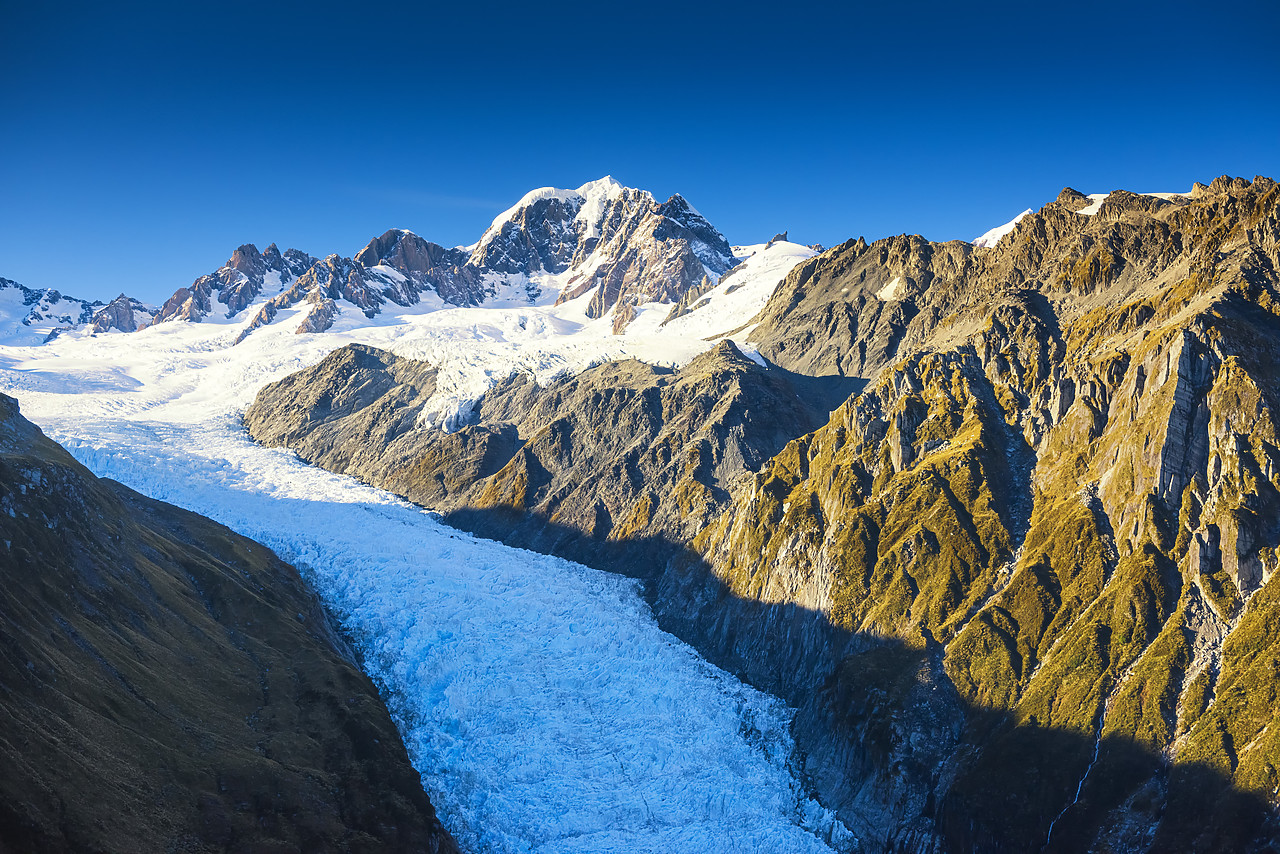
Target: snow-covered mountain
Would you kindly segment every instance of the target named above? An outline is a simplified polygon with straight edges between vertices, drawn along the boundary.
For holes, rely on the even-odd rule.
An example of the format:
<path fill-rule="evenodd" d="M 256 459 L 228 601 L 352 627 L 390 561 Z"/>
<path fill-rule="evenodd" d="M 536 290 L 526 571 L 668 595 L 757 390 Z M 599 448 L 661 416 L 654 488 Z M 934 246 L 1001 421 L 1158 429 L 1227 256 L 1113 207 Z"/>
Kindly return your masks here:
<path fill-rule="evenodd" d="M 276 320 L 282 309 L 313 305 L 297 331 L 317 332 L 329 329 L 344 308 L 355 308 L 371 319 L 395 307 L 433 310 L 446 306 L 559 304 L 587 296 L 584 312 L 592 320 L 612 314 L 614 331 L 620 332 L 636 318 L 639 305 L 678 300 L 692 289 L 709 287 L 737 262 L 725 238 L 679 194 L 660 204 L 649 192 L 628 188 L 607 177 L 572 190 L 542 188 L 531 192 L 497 217 L 473 247 L 446 248 L 405 230 L 388 230 L 350 258 L 333 254 L 319 260 L 293 249 L 281 254 L 274 244 L 261 254 L 251 243 L 239 248 L 225 266 L 174 293 L 154 321 L 202 320 L 218 311 L 230 319 L 256 304 L 257 308 L 241 337 Z"/>
<path fill-rule="evenodd" d="M 190 287 L 179 288 L 160 309 L 153 322 L 176 320 L 200 321 L 214 311 L 214 304 L 219 303 L 225 308 L 224 315 L 229 318 L 235 316 L 266 291 L 273 293 L 293 283 L 317 261 L 313 257 L 294 249 L 281 253 L 273 242 L 263 253 L 252 244 L 245 244 L 236 249 L 226 264 L 216 272 L 199 277 Z"/>
<path fill-rule="evenodd" d="M 24 334 L 0 336 L 0 343 L 24 347 L 42 344 L 56 328 L 65 344 L 117 329 L 140 337 L 120 344 L 127 353 L 141 349 L 236 351 L 236 360 L 257 382 L 265 364 L 282 360 L 298 368 L 347 343 L 358 342 L 429 360 L 440 367 L 436 394 L 420 415 L 421 424 L 452 429 L 467 422 L 474 402 L 495 383 L 515 373 L 529 373 L 541 382 L 603 362 L 632 356 L 666 365 L 683 364 L 727 336 L 752 357 L 755 351 L 745 340 L 751 320 L 794 266 L 817 254 L 811 248 L 781 240 L 735 248 L 679 194 L 660 204 L 652 195 L 605 178 L 572 190 L 536 189 L 497 217 L 473 246 L 447 248 L 404 230 L 387 230 L 350 258 L 333 254 L 321 259 L 292 248 L 238 246 L 224 266 L 180 289 L 157 310 L 122 295 L 106 306 L 61 298 L 63 310 L 42 325 L 21 325 L 29 308 L 9 323 Z M 19 305 L 36 292 L 14 285 L 10 301 Z M 46 304 L 55 302 L 55 292 L 42 292 Z"/>
<path fill-rule="evenodd" d="M 38 344 L 56 337 L 59 332 L 96 321 L 96 314 L 103 304 L 99 301 L 92 302 L 63 295 L 57 290 L 32 288 L 8 279 L 0 278 L 0 340 L 14 344 Z"/>
<path fill-rule="evenodd" d="M 622 333 L 649 304 L 679 304 L 708 291 L 741 260 L 718 231 L 678 193 L 662 203 L 647 191 L 625 187 L 607 176 L 572 190 L 543 188 L 532 191 L 497 217 L 472 246 L 448 248 L 403 229 L 392 229 L 375 238 L 351 258 L 335 254 L 319 258 L 296 249 L 281 250 L 273 243 L 260 252 L 254 244 L 240 245 L 222 267 L 179 289 L 157 310 L 122 294 L 108 305 L 69 298 L 51 290 L 37 291 L 0 278 L 0 320 L 14 329 L 4 340 L 16 344 L 40 343 L 53 335 L 75 329 L 130 332 L 165 322 L 233 322 L 239 326 L 236 343 L 264 326 L 287 321 L 296 332 L 326 332 L 345 315 L 385 323 L 387 317 L 465 307 L 498 308 L 573 305 L 573 312 L 590 321 L 608 317 L 612 332 Z"/>

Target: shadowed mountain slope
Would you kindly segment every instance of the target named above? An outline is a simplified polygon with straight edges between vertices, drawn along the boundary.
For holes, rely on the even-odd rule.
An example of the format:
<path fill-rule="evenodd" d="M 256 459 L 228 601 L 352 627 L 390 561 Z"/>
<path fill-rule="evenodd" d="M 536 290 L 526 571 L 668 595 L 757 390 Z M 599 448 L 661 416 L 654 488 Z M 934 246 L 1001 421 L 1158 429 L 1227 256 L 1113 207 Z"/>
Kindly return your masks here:
<path fill-rule="evenodd" d="M 0 800 L 0 851 L 457 851 L 434 814 L 387 710 L 295 570 L 265 548 L 203 518 L 139 495 L 111 481 L 97 479 L 19 414 L 16 400 L 0 395 Z"/>

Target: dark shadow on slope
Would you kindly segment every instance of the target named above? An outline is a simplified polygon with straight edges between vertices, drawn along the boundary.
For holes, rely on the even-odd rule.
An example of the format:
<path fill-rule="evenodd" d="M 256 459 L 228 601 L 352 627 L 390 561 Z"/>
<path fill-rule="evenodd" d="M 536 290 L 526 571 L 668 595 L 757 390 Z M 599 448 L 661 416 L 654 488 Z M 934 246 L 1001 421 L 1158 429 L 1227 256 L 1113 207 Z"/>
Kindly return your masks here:
<path fill-rule="evenodd" d="M 0 394 L 0 550 L 0 852 L 109 851 L 457 851 L 452 839 L 442 830 L 385 705 L 332 630 L 319 600 L 294 570 L 264 547 L 208 520 L 95 477 L 18 415 L 15 401 Z"/>
<path fill-rule="evenodd" d="M 641 579 L 660 626 L 694 646 L 712 662 L 796 707 L 795 732 L 805 782 L 861 837 L 867 850 L 916 851 L 934 838 L 949 852 L 1002 852 L 1110 850 L 1177 851 L 1275 851 L 1276 817 L 1264 796 L 1235 789 L 1225 772 L 1203 765 L 1168 766 L 1163 756 L 1124 737 L 1106 737 L 1099 744 L 1096 764 L 1086 778 L 1097 742 L 1094 735 L 1019 723 L 1004 711 L 967 704 L 944 672 L 941 646 L 931 641 L 916 649 L 897 639 L 850 632 L 833 625 L 825 615 L 793 604 L 770 605 L 738 597 L 689 549 L 658 538 L 621 542 L 602 540 L 519 511 L 467 509 L 444 515 L 446 523 L 481 536 Z"/>
<path fill-rule="evenodd" d="M 797 396 L 816 410 L 829 413 L 836 409 L 851 397 L 861 392 L 868 382 L 866 378 L 836 374 L 817 376 L 792 371 L 770 362 L 766 359 L 769 371 L 782 377 L 795 389 Z"/>

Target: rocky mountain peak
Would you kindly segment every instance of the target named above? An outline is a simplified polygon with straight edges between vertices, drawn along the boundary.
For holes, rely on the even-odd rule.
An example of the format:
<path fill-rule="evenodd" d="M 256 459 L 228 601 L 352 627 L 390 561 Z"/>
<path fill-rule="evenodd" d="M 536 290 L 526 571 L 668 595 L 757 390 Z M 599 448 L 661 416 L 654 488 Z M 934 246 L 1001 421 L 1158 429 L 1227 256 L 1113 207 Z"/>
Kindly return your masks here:
<path fill-rule="evenodd" d="M 1077 211 L 1087 206 L 1090 202 L 1088 196 L 1070 187 L 1064 187 L 1055 200 L 1056 203 L 1071 211 Z"/>
<path fill-rule="evenodd" d="M 515 205 L 497 216 L 473 249 L 447 248 L 400 228 L 379 234 L 349 260 L 334 254 L 320 261 L 291 249 L 282 255 L 273 243 L 264 254 L 248 243 L 238 248 L 223 268 L 178 291 L 161 309 L 154 320 L 200 320 L 222 302 L 230 319 L 261 296 L 269 283 L 277 288 L 276 295 L 265 301 L 241 336 L 274 319 L 280 308 L 295 305 L 315 292 L 319 299 L 350 302 L 372 319 L 388 303 L 410 307 L 431 292 L 450 305 L 478 305 L 500 292 L 534 298 L 547 286 L 560 290 L 561 302 L 594 291 L 586 312 L 594 318 L 615 310 L 614 329 L 624 330 L 641 302 L 677 300 L 691 289 L 712 283 L 735 263 L 727 240 L 679 193 L 660 204 L 649 192 L 626 187 L 607 175 L 574 189 L 540 188 L 525 194 Z M 331 319 L 339 309 L 336 303 L 325 311 Z M 319 320 L 303 325 L 310 332 Z"/>
<path fill-rule="evenodd" d="M 154 307 L 149 307 L 137 300 L 123 293 L 93 314 L 90 324 L 95 334 L 116 330 L 123 332 L 134 332 L 148 324 L 157 311 Z"/>
<path fill-rule="evenodd" d="M 641 206 L 653 201 L 652 196 L 646 192 L 623 187 L 607 175 L 573 190 L 544 187 L 529 192 L 514 206 L 500 214 L 482 236 L 470 258 L 470 265 L 510 275 L 559 274 L 583 262 L 603 238 L 617 229 L 620 222 Z"/>
<path fill-rule="evenodd" d="M 262 254 L 253 243 L 246 243 L 237 248 L 224 266 L 214 273 L 198 277 L 190 287 L 180 289 L 161 307 L 151 322 L 156 323 L 171 320 L 199 321 L 212 312 L 215 303 L 224 304 L 227 318 L 235 316 L 252 302 L 269 286 L 282 289 L 295 280 L 316 262 L 314 258 L 293 248 L 282 255 L 274 243 Z"/>
<path fill-rule="evenodd" d="M 403 242 L 410 238 L 422 240 L 410 232 L 399 229 L 390 229 L 372 240 L 354 256 L 354 260 L 366 266 L 375 266 L 381 263 L 400 247 Z"/>
<path fill-rule="evenodd" d="M 262 271 L 265 266 L 264 258 L 253 243 L 246 243 L 235 249 L 225 267 L 236 270 L 249 275 Z"/>
<path fill-rule="evenodd" d="M 1226 175 L 1222 175 L 1215 179 L 1208 187 L 1208 191 L 1213 194 L 1223 193 L 1234 190 L 1241 191 L 1250 187 L 1251 182 L 1241 177 L 1233 177 Z"/>
<path fill-rule="evenodd" d="M 392 229 L 374 239 L 354 256 L 354 261 L 367 267 L 385 265 L 408 275 L 426 275 L 442 265 L 456 267 L 466 263 L 468 257 L 462 250 L 447 248 L 426 240 L 410 231 L 399 229 Z"/>

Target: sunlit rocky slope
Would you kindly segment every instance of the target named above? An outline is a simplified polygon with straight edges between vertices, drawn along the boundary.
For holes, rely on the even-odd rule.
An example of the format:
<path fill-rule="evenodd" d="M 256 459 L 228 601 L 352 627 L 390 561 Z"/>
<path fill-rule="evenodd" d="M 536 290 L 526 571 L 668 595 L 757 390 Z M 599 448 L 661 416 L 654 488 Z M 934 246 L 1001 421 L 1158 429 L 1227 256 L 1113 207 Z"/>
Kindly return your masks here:
<path fill-rule="evenodd" d="M 209 521 L 90 474 L 19 414 L 15 399 L 0 394 L 0 785 L 0 851 L 457 851 L 437 820 L 385 705 L 296 572 L 263 547 Z"/>
<path fill-rule="evenodd" d="M 672 374 L 635 364 L 607 365 L 542 387 L 512 379 L 483 397 L 471 424 L 449 435 L 415 430 L 415 416 L 430 391 L 432 367 L 371 350 L 341 350 L 312 370 L 265 388 L 245 418 L 253 435 L 338 471 L 349 471 L 442 510 L 457 524 L 644 577 L 659 617 L 718 661 L 793 702 L 809 780 L 873 851 L 1238 850 L 1264 847 L 1273 836 L 1280 745 L 1273 707 L 1280 688 L 1280 595 L 1272 582 L 1280 539 L 1280 454 L 1273 415 L 1280 351 L 1280 187 L 1270 180 L 1219 179 L 1184 196 L 1061 194 L 990 247 L 907 236 L 846 243 L 797 266 L 755 319 L 750 337 L 770 364 L 761 368 L 727 344 Z"/>

